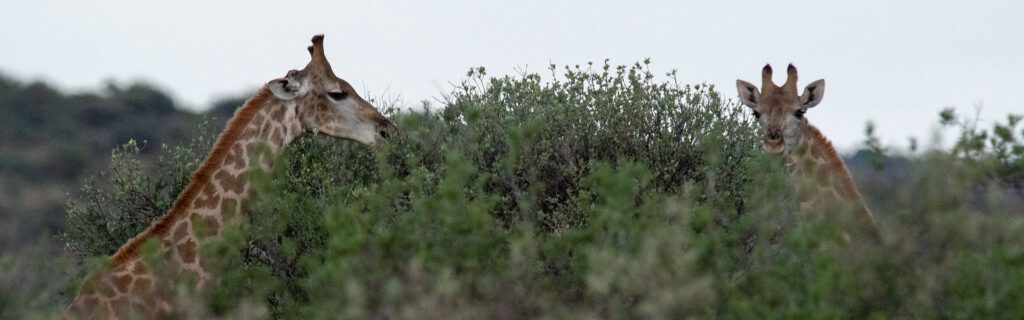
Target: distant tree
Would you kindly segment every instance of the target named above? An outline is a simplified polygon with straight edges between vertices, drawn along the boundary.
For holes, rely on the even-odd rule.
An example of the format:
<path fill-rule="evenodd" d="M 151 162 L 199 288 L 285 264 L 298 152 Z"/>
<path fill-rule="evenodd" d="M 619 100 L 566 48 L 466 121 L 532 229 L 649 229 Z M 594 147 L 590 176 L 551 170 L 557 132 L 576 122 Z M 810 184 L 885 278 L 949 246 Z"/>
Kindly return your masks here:
<path fill-rule="evenodd" d="M 148 116 L 149 114 L 163 116 L 173 113 L 178 110 L 171 98 L 166 94 L 151 85 L 143 83 L 136 83 L 129 86 L 123 93 L 123 95 L 115 97 L 120 100 L 130 111 L 138 112 Z"/>

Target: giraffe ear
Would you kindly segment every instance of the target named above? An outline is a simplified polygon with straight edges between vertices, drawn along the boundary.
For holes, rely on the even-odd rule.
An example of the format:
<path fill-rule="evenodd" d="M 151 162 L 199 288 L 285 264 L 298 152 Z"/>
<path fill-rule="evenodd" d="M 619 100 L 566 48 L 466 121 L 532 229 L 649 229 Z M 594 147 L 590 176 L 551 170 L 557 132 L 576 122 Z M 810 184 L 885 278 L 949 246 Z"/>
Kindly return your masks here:
<path fill-rule="evenodd" d="M 819 79 L 807 85 L 801 97 L 802 108 L 807 109 L 811 108 L 819 104 L 822 100 L 825 88 L 825 83 L 823 79 Z"/>
<path fill-rule="evenodd" d="M 742 80 L 737 80 L 736 84 L 740 100 L 741 103 L 751 108 L 756 109 L 758 105 L 760 93 L 757 87 L 750 83 Z"/>
<path fill-rule="evenodd" d="M 267 83 L 267 87 L 269 87 L 273 95 L 279 99 L 284 100 L 290 100 L 294 98 L 298 95 L 300 89 L 297 81 L 291 80 L 286 77 L 273 80 Z"/>

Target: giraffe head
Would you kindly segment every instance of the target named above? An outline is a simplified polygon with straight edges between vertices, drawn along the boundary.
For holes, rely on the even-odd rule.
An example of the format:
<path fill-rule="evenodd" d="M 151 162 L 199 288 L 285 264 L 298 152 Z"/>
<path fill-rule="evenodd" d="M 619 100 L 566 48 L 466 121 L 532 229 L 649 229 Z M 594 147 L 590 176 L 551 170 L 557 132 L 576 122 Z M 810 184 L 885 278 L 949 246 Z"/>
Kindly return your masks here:
<path fill-rule="evenodd" d="M 335 75 L 324 53 L 323 42 L 323 34 L 312 37 L 312 45 L 307 48 L 312 58 L 303 70 L 289 70 L 284 77 L 272 80 L 267 85 L 275 97 L 285 103 L 293 102 L 299 122 L 304 130 L 350 140 L 370 146 L 379 146 L 386 140 L 394 125 L 372 105 L 361 97 L 348 82 Z"/>
<path fill-rule="evenodd" d="M 741 103 L 753 109 L 753 113 L 760 123 L 761 131 L 763 135 L 763 147 L 767 152 L 774 153 L 789 152 L 799 146 L 803 137 L 803 129 L 807 122 L 804 115 L 807 110 L 819 104 L 822 99 L 825 87 L 824 79 L 816 80 L 805 87 L 802 95 L 797 95 L 797 70 L 791 63 L 787 70 L 788 75 L 787 80 L 781 87 L 774 84 L 772 80 L 772 69 L 769 65 L 765 65 L 762 71 L 762 87 L 760 91 L 751 83 L 741 80 L 737 80 L 737 88 Z"/>

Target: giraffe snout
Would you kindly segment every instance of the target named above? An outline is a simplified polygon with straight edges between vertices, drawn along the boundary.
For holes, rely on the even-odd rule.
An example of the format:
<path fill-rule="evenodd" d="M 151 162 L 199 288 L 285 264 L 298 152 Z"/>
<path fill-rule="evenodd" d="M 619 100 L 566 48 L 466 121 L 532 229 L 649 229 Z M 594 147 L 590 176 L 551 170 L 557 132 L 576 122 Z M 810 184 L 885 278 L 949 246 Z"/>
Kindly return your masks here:
<path fill-rule="evenodd" d="M 378 126 L 379 130 L 378 134 L 385 139 L 390 139 L 393 135 L 398 129 L 396 125 L 388 119 L 381 117 L 378 121 Z"/>
<path fill-rule="evenodd" d="M 386 117 L 380 116 L 372 119 L 376 126 L 376 132 L 372 146 L 376 147 L 380 147 L 384 145 L 387 141 L 393 138 L 398 130 L 396 126 L 389 120 Z"/>
<path fill-rule="evenodd" d="M 776 129 L 768 129 L 765 134 L 763 143 L 763 147 L 767 152 L 772 153 L 778 153 L 782 152 L 783 148 L 783 137 L 782 130 Z"/>
<path fill-rule="evenodd" d="M 776 129 L 771 129 L 769 130 L 768 130 L 765 137 L 765 141 L 774 144 L 781 143 L 783 138 L 782 130 Z"/>

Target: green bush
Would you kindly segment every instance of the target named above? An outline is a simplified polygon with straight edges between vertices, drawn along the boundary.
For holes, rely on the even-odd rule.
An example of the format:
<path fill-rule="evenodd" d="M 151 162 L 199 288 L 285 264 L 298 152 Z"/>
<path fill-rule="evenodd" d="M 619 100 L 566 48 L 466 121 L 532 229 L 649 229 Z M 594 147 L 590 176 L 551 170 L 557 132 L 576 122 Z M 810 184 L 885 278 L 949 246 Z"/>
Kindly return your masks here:
<path fill-rule="evenodd" d="M 261 197 L 251 205 L 244 230 L 228 230 L 225 238 L 203 248 L 203 253 L 216 258 L 218 281 L 205 295 L 195 314 L 225 317 L 326 318 L 635 318 L 668 319 L 688 317 L 741 318 L 962 318 L 1023 317 L 1024 255 L 1018 190 L 994 177 L 1012 177 L 1018 138 L 976 152 L 1010 162 L 975 161 L 958 151 L 930 150 L 909 158 L 907 182 L 878 198 L 869 198 L 869 203 L 886 203 L 875 213 L 887 240 L 883 246 L 844 237 L 840 225 L 802 223 L 787 186 L 787 177 L 778 158 L 761 154 L 751 119 L 707 85 L 681 86 L 674 79 L 659 83 L 646 62 L 628 66 L 590 65 L 551 69 L 551 81 L 534 74 L 488 78 L 482 68 L 474 68 L 444 101 L 444 109 L 410 112 L 384 111 L 402 129 L 384 149 L 375 150 L 321 136 L 302 136 L 286 149 L 273 172 L 254 174 Z M 132 161 L 115 161 L 114 169 L 132 173 L 111 182 L 112 188 L 88 192 L 69 207 L 69 216 L 81 216 L 79 231 L 69 232 L 64 239 L 85 256 L 102 255 L 123 240 L 109 226 L 135 226 L 134 203 L 124 190 L 154 190 L 173 195 L 201 153 L 183 153 L 163 160 L 179 170 L 163 170 L 150 179 Z M 73 205 L 99 201 L 131 204 L 106 216 L 96 214 L 103 208 Z M 114 156 L 132 160 L 131 145 Z"/>
<path fill-rule="evenodd" d="M 172 147 L 161 145 L 162 152 L 155 167 L 147 167 L 139 156 L 146 145 L 140 146 L 136 140 L 130 140 L 119 148 L 112 151 L 110 166 L 110 171 L 102 171 L 88 178 L 82 185 L 79 195 L 67 201 L 67 224 L 60 236 L 70 251 L 80 258 L 111 255 L 124 243 L 139 233 L 169 209 L 214 142 L 215 134 L 211 132 L 209 123 L 203 122 L 195 129 L 194 138 L 184 145 Z"/>
<path fill-rule="evenodd" d="M 538 74 L 488 79 L 481 68 L 470 70 L 467 80 L 446 98 L 444 110 L 415 113 L 389 113 L 402 130 L 382 153 L 327 138 L 308 136 L 299 139 L 285 151 L 281 164 L 260 191 L 275 196 L 262 198 L 251 210 L 247 240 L 240 244 L 244 253 L 229 269 L 249 274 L 237 279 L 275 279 L 268 282 L 224 285 L 214 300 L 217 308 L 235 305 L 245 292 L 266 292 L 274 315 L 305 316 L 332 315 L 331 310 L 354 316 L 410 316 L 430 311 L 435 317 L 519 314 L 549 314 L 555 300 L 572 307 L 559 312 L 575 311 L 593 299 L 583 297 L 591 251 L 586 244 L 609 237 L 608 228 L 625 228 L 618 237 L 632 238 L 659 226 L 667 236 L 687 229 L 680 214 L 667 226 L 663 214 L 651 215 L 643 225 L 632 220 L 632 210 L 662 208 L 664 199 L 690 184 L 694 201 L 718 204 L 733 214 L 717 222 L 723 224 L 743 210 L 744 161 L 757 150 L 751 123 L 736 106 L 725 103 L 711 87 L 657 83 L 645 63 L 631 66 L 600 66 L 596 72 L 579 67 L 567 68 L 557 81 L 543 82 Z M 627 181 L 611 181 L 598 175 L 615 175 L 620 166 L 630 167 Z M 502 295 L 505 286 L 520 287 L 517 297 Z M 600 299 L 614 302 L 620 295 L 602 291 Z M 418 308 L 405 304 L 409 299 L 422 299 Z M 616 195 L 611 204 L 602 199 L 605 194 Z M 521 255 L 516 262 L 507 260 L 514 251 Z M 629 243 L 629 248 L 638 249 L 642 243 Z M 435 310 L 436 302 L 450 305 Z M 524 285 L 524 277 L 536 280 Z"/>

